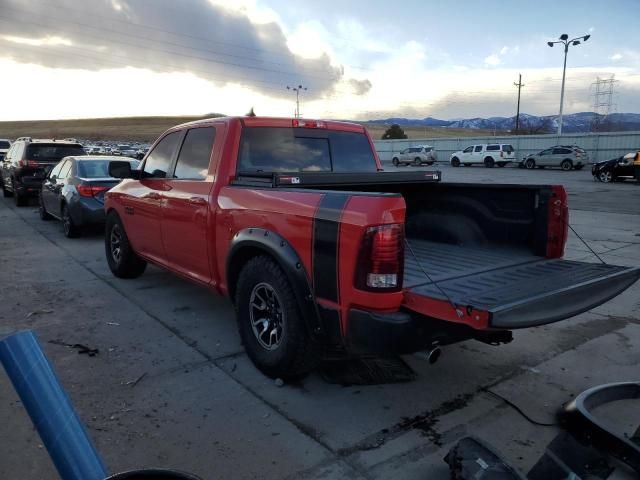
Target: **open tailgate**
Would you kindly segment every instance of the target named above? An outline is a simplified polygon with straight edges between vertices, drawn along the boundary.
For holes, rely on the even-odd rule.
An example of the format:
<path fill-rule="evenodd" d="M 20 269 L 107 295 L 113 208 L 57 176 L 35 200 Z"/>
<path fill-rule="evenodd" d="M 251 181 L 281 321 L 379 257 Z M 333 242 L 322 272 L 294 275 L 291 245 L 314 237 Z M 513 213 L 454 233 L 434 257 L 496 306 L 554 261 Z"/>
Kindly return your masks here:
<path fill-rule="evenodd" d="M 476 248 L 472 249 L 428 242 L 430 248 L 422 250 L 418 249 L 407 255 L 405 279 L 405 307 L 421 314 L 445 320 L 467 323 L 477 328 L 516 329 L 546 324 L 568 318 L 598 306 L 622 292 L 640 278 L 640 268 L 580 262 L 557 259 L 552 260 L 510 252 L 498 253 L 493 250 Z M 453 267 L 438 269 L 438 263 L 453 261 Z M 429 274 L 430 280 L 425 277 L 422 268 Z M 452 301 L 456 306 L 456 312 L 451 305 Z"/>

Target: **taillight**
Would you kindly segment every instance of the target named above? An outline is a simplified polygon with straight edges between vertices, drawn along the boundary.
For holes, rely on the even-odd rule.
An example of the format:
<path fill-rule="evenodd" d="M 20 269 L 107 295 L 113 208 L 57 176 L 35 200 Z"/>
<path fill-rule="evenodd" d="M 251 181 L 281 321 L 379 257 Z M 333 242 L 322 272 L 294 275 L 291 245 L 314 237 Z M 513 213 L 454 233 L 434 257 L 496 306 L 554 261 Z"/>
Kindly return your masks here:
<path fill-rule="evenodd" d="M 18 164 L 22 167 L 38 167 L 39 165 L 40 164 L 36 161 L 32 160 L 19 160 Z"/>
<path fill-rule="evenodd" d="M 80 196 L 87 197 L 92 197 L 97 195 L 108 190 L 110 187 L 103 186 L 99 186 L 87 184 L 81 184 L 76 186 L 76 188 Z"/>
<path fill-rule="evenodd" d="M 504 156 L 504 152 L 501 151 L 500 153 L 500 157 L 503 158 Z"/>
<path fill-rule="evenodd" d="M 549 202 L 548 211 L 547 241 L 546 252 L 546 258 L 561 258 L 564 253 L 564 249 L 568 234 L 568 229 L 569 215 L 567 201 L 567 194 L 563 186 L 552 186 L 552 194 Z"/>
<path fill-rule="evenodd" d="M 307 128 L 326 128 L 326 126 L 325 122 L 319 121 L 307 120 L 296 119 L 292 120 L 292 127 Z"/>
<path fill-rule="evenodd" d="M 400 224 L 385 225 L 367 228 L 365 232 L 358 260 L 356 275 L 356 288 L 372 291 L 399 291 L 402 287 L 402 282 L 404 263 L 404 226 Z"/>

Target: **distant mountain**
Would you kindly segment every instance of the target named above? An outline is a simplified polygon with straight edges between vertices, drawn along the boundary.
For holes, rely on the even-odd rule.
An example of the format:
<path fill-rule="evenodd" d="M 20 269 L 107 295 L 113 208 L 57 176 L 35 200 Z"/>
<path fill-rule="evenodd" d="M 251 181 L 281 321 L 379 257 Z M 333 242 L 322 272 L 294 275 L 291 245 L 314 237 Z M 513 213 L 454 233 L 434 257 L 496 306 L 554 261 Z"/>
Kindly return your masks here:
<path fill-rule="evenodd" d="M 368 123 L 383 124 L 390 124 L 395 123 L 404 126 L 408 125 L 453 128 L 484 129 L 511 130 L 515 129 L 515 116 L 509 117 L 470 118 L 466 119 L 444 120 L 428 117 L 421 119 L 414 119 L 401 117 L 372 120 Z M 640 130 L 640 114 L 632 113 L 614 113 L 605 118 L 592 112 L 581 112 L 563 116 L 563 131 L 567 133 L 584 133 L 592 131 L 592 123 L 595 117 L 600 118 L 601 130 L 621 131 Z M 538 116 L 520 113 L 520 128 L 542 133 L 547 129 L 551 134 L 557 127 L 558 116 L 554 115 L 546 116 Z"/>

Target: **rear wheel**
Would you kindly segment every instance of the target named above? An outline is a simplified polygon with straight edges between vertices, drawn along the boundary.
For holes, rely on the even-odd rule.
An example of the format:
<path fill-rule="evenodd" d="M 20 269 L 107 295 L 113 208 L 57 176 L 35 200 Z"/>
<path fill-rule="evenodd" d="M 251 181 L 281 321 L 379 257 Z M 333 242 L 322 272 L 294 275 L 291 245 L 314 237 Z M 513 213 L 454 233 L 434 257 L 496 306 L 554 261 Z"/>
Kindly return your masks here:
<path fill-rule="evenodd" d="M 39 215 L 41 220 L 46 221 L 51 220 L 52 216 L 47 212 L 43 201 L 42 195 L 40 192 L 39 199 Z"/>
<path fill-rule="evenodd" d="M 12 188 L 13 192 L 14 202 L 17 207 L 25 206 L 27 203 L 27 199 L 24 195 L 19 193 L 16 189 L 15 184 L 15 183 L 12 179 Z"/>
<path fill-rule="evenodd" d="M 489 168 L 493 168 L 495 163 L 493 158 L 491 157 L 486 157 L 484 160 L 485 167 Z"/>
<path fill-rule="evenodd" d="M 147 262 L 138 256 L 132 249 L 120 218 L 116 212 L 113 211 L 107 216 L 105 229 L 105 251 L 109 268 L 116 277 L 123 278 L 135 278 L 141 275 L 146 268 Z"/>
<path fill-rule="evenodd" d="M 69 238 L 75 238 L 79 236 L 81 232 L 79 226 L 75 224 L 71 216 L 70 211 L 67 205 L 64 203 L 61 209 L 61 215 L 64 235 Z"/>
<path fill-rule="evenodd" d="M 395 156 L 392 160 L 392 164 L 397 167 L 399 164 L 399 159 L 396 157 Z"/>
<path fill-rule="evenodd" d="M 418 157 L 417 156 L 414 160 L 414 165 L 417 166 L 421 166 L 422 164 L 422 160 Z"/>
<path fill-rule="evenodd" d="M 303 376 L 311 371 L 316 366 L 319 355 L 309 336 L 303 319 L 299 311 L 294 293 L 284 272 L 269 256 L 257 256 L 248 261 L 240 273 L 235 300 L 235 304 L 240 335 L 247 353 L 257 368 L 267 375 L 274 378 L 293 379 Z"/>
<path fill-rule="evenodd" d="M 534 169 L 536 165 L 534 160 L 530 158 L 525 162 L 525 167 L 528 169 Z"/>
<path fill-rule="evenodd" d="M 454 167 L 459 167 L 460 165 L 460 161 L 457 157 L 453 157 L 451 160 L 451 165 Z"/>
<path fill-rule="evenodd" d="M 562 170 L 566 171 L 570 171 L 573 167 L 571 160 L 567 159 L 566 159 L 562 161 L 560 165 Z"/>

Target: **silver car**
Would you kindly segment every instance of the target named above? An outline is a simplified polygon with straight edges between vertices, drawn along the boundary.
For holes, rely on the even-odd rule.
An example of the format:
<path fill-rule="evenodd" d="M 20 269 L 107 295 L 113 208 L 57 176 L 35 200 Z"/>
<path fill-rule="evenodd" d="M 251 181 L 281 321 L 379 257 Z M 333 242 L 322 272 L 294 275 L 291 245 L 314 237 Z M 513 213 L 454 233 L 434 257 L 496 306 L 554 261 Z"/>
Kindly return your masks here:
<path fill-rule="evenodd" d="M 399 164 L 403 164 L 407 165 L 412 164 L 418 166 L 424 164 L 431 165 L 437 161 L 437 155 L 434 147 L 427 145 L 420 145 L 407 148 L 392 156 L 392 162 L 394 166 L 398 166 Z"/>
<path fill-rule="evenodd" d="M 563 170 L 568 171 L 573 169 L 578 170 L 582 169 L 588 161 L 588 156 L 585 150 L 575 145 L 558 145 L 526 157 L 521 161 L 521 166 L 529 169 L 551 167 L 559 167 Z"/>

